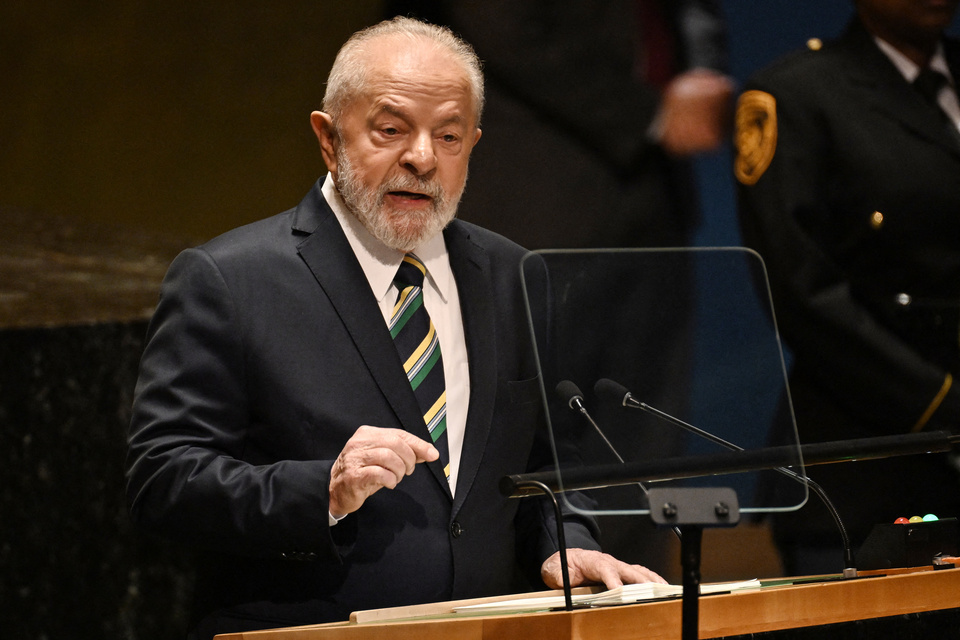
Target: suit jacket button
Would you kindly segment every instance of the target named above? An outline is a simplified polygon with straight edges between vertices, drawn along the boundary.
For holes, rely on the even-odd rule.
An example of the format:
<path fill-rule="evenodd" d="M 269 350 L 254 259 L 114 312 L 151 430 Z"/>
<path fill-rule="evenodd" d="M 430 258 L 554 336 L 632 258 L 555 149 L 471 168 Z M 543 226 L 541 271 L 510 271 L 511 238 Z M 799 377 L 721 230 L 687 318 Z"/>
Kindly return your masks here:
<path fill-rule="evenodd" d="M 458 538 L 463 534 L 463 530 L 459 522 L 454 521 L 450 528 L 451 534 L 454 538 Z"/>

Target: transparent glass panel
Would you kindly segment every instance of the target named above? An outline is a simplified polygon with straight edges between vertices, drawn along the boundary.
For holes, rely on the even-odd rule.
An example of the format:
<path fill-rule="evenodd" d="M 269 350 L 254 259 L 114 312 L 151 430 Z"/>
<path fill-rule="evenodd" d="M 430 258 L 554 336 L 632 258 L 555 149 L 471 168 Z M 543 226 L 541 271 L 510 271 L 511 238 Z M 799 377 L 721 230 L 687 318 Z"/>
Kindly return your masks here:
<path fill-rule="evenodd" d="M 564 489 L 576 486 L 582 477 L 684 461 L 686 475 L 648 478 L 643 482 L 596 482 L 583 492 L 596 504 L 566 503 L 576 511 L 613 515 L 650 512 L 644 490 L 651 486 L 730 487 L 736 491 L 742 513 L 794 510 L 806 502 L 806 485 L 786 480 L 776 469 L 713 473 L 715 453 L 731 458 L 731 447 L 751 451 L 777 445 L 794 474 L 804 474 L 787 386 L 784 359 L 775 324 L 763 263 L 758 254 L 743 248 L 694 248 L 690 249 L 553 250 L 530 253 L 521 267 L 531 329 L 536 342 L 559 485 Z M 714 440 L 691 432 L 646 409 L 634 408 L 637 402 L 712 435 Z M 580 391 L 589 419 L 569 404 L 570 396 Z M 634 400 L 629 407 L 622 405 L 626 389 Z M 567 394 L 555 391 L 564 380 Z"/>

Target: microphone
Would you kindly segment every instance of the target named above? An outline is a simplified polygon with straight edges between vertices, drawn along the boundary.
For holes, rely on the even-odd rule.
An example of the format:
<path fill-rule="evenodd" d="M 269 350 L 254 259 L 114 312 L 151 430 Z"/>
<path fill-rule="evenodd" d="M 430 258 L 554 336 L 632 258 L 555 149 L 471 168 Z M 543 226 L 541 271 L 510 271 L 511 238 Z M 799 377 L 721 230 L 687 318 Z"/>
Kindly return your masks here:
<path fill-rule="evenodd" d="M 702 430 L 673 416 L 648 405 L 636 399 L 627 388 L 612 380 L 603 378 L 597 381 L 594 388 L 598 396 L 604 396 L 617 399 L 621 406 L 640 409 L 676 426 L 680 427 L 695 434 L 730 450 L 742 451 L 742 448 L 706 431 Z"/>
<path fill-rule="evenodd" d="M 556 387 L 556 392 L 560 398 L 569 408 L 579 412 L 591 425 L 594 429 L 601 437 L 610 451 L 611 451 L 620 463 L 623 464 L 624 460 L 590 415 L 584 404 L 582 393 L 576 384 L 569 380 L 562 380 Z M 642 483 L 638 483 L 644 491 L 646 495 L 646 489 Z"/>
<path fill-rule="evenodd" d="M 732 451 L 744 451 L 744 449 L 713 434 L 696 427 L 673 416 L 648 405 L 636 399 L 626 387 L 612 380 L 604 378 L 595 382 L 594 391 L 599 396 L 606 397 L 617 402 L 623 407 L 639 409 Z M 848 534 L 837 509 L 821 486 L 807 476 L 801 475 L 786 467 L 778 467 L 774 470 L 800 483 L 805 484 L 818 496 L 827 508 L 840 532 L 843 546 L 844 563 L 843 578 L 850 578 L 858 575 Z"/>
<path fill-rule="evenodd" d="M 590 415 L 586 408 L 583 400 L 583 396 L 578 386 L 570 380 L 562 380 L 556 387 L 556 392 L 559 397 L 569 408 L 578 412 L 587 420 L 604 441 L 607 447 L 613 454 L 620 464 L 625 464 L 624 460 L 613 445 Z M 645 496 L 649 496 L 648 490 L 644 483 L 640 482 L 635 482 L 643 492 Z M 677 536 L 681 538 L 681 533 L 678 527 L 674 527 L 673 529 Z"/>

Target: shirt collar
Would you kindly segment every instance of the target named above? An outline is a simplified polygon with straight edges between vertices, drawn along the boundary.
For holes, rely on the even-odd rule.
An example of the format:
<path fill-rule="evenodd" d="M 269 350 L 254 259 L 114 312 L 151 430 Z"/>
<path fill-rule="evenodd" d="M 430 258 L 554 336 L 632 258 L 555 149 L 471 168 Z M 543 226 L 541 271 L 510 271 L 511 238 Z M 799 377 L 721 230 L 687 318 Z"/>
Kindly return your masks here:
<path fill-rule="evenodd" d="M 913 83 L 921 71 L 920 67 L 892 45 L 878 37 L 874 36 L 874 40 L 883 53 L 888 57 L 908 83 Z M 945 75 L 951 85 L 955 84 L 946 59 L 942 42 L 938 42 L 936 50 L 931 58 L 929 66 L 932 70 L 937 71 Z"/>
<path fill-rule="evenodd" d="M 332 176 L 328 174 L 321 188 L 324 198 L 333 211 L 364 272 L 369 284 L 378 301 L 391 294 L 394 278 L 404 255 L 402 252 L 386 246 L 372 235 L 346 206 L 334 184 Z M 425 265 L 429 279 L 445 303 L 449 298 L 448 294 L 453 280 L 443 234 L 438 233 L 413 251 Z"/>

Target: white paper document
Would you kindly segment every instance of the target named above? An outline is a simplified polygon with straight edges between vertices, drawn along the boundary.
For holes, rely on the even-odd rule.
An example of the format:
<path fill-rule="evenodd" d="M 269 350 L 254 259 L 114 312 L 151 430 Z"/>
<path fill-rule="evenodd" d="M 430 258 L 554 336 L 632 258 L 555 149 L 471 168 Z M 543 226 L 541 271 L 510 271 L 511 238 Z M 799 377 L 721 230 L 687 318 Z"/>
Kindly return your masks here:
<path fill-rule="evenodd" d="M 592 594 L 581 594 L 572 596 L 572 605 L 577 606 L 604 606 L 633 603 L 656 599 L 681 596 L 684 588 L 680 585 L 663 584 L 650 582 L 626 585 L 614 589 Z M 461 613 L 503 613 L 547 610 L 565 607 L 565 598 L 560 596 L 521 598 L 455 607 L 454 611 Z M 744 581 L 720 583 L 700 584 L 700 595 L 728 592 L 761 587 L 759 580 L 754 579 Z"/>

